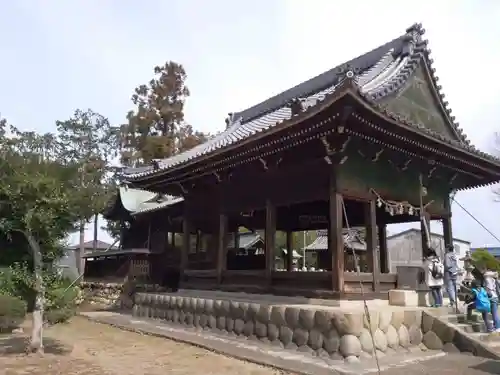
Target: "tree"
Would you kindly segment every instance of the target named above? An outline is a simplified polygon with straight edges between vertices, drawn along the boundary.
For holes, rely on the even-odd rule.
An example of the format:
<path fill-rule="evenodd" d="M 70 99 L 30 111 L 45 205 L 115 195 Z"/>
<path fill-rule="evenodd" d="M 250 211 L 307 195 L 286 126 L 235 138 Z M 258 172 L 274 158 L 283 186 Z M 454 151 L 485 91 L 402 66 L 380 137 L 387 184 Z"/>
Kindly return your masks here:
<path fill-rule="evenodd" d="M 205 141 L 208 137 L 200 132 L 194 131 L 191 125 L 184 123 L 184 108 L 185 100 L 189 95 L 189 91 L 185 83 L 187 77 L 183 65 L 170 61 L 161 66 L 155 66 L 154 71 L 154 78 L 147 84 L 140 85 L 135 90 L 131 100 L 137 108 L 127 114 L 127 124 L 122 126 L 122 163 L 129 166 L 148 165 L 155 159 L 167 158 L 181 152 L 191 148 Z"/>
<path fill-rule="evenodd" d="M 7 238 L 21 233 L 27 241 L 33 258 L 35 301 L 31 339 L 29 350 L 43 352 L 42 328 L 43 324 L 44 296 L 45 291 L 42 273 L 43 262 L 51 262 L 60 250 L 62 242 L 73 228 L 77 218 L 73 205 L 73 184 L 77 171 L 74 165 L 64 165 L 58 157 L 58 145 L 56 137 L 51 134 L 39 135 L 33 132 L 22 132 L 11 126 L 12 137 L 6 137 L 5 132 L 7 125 L 5 121 L 0 121 L 0 172 L 2 176 L 0 183 L 0 230 Z"/>
<path fill-rule="evenodd" d="M 495 258 L 491 253 L 484 249 L 477 249 L 471 256 L 474 267 L 480 271 L 487 269 L 493 271 L 500 272 L 500 261 Z"/>
<path fill-rule="evenodd" d="M 89 109 L 84 111 L 78 109 L 71 118 L 65 121 L 56 121 L 59 146 L 58 152 L 60 159 L 69 164 L 79 166 L 79 178 L 74 187 L 74 193 L 79 202 L 77 206 L 80 217 L 79 227 L 80 239 L 80 246 L 77 252 L 77 266 L 79 274 L 83 273 L 82 255 L 84 250 L 85 236 L 85 225 L 94 217 L 94 236 L 96 236 L 98 227 L 98 215 L 106 205 L 114 189 L 110 175 L 114 173 L 111 164 L 112 160 L 118 156 L 119 144 L 119 129 L 110 125 L 107 118 Z"/>

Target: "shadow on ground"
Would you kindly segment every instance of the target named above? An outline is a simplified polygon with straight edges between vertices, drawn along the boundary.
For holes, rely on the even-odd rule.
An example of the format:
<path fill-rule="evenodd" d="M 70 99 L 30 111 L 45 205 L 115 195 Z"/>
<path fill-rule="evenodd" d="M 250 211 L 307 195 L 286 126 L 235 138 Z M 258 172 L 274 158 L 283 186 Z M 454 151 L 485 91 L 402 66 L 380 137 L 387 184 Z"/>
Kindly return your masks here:
<path fill-rule="evenodd" d="M 470 368 L 479 371 L 483 372 L 486 374 L 490 374 L 495 375 L 500 374 L 500 362 L 498 361 L 489 360 L 489 361 L 484 362 L 476 365 L 470 366 Z"/>
<path fill-rule="evenodd" d="M 0 356 L 22 354 L 26 352 L 25 350 L 30 340 L 26 337 L 20 336 L 16 336 L 2 335 L 0 338 Z M 61 342 L 48 338 L 44 338 L 44 352 L 48 354 L 59 355 L 64 355 L 69 353 L 73 350 L 70 346 L 62 344 Z"/>

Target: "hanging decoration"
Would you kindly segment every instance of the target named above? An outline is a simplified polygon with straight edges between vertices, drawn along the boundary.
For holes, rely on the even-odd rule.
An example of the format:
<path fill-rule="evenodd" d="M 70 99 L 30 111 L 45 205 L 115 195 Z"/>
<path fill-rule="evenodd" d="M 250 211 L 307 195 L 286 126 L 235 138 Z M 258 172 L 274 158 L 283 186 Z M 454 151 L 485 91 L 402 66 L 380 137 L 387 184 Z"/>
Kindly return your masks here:
<path fill-rule="evenodd" d="M 400 202 L 396 201 L 386 200 L 381 197 L 374 189 L 370 189 L 372 194 L 373 194 L 377 197 L 376 204 L 378 208 L 384 208 L 386 212 L 388 212 L 391 216 L 398 215 L 402 215 L 406 214 L 412 216 L 420 216 L 422 208 L 415 206 L 411 205 L 409 202 L 405 201 Z M 433 203 L 433 201 L 430 201 L 423 207 L 424 211 L 426 207 Z"/>

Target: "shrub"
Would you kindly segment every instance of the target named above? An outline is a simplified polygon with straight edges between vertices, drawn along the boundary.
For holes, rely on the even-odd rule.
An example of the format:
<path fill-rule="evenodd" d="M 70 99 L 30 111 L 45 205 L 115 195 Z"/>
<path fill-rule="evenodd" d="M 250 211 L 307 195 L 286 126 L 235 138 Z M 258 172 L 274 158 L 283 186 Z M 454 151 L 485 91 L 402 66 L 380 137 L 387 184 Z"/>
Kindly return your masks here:
<path fill-rule="evenodd" d="M 13 296 L 7 295 L 0 295 L 0 332 L 11 332 L 13 329 L 18 328 L 25 318 L 27 310 L 27 306 L 25 302 L 21 299 Z"/>
<path fill-rule="evenodd" d="M 76 310 L 78 294 L 78 289 L 75 287 L 60 287 L 56 289 L 49 289 L 46 294 L 46 305 L 45 320 L 51 324 L 54 324 L 68 321 L 72 317 L 76 314 Z"/>
<path fill-rule="evenodd" d="M 50 324 L 53 325 L 59 323 L 65 323 L 70 319 L 76 314 L 76 310 L 74 308 L 68 307 L 67 308 L 63 308 L 52 310 L 46 311 L 44 314 L 44 320 Z"/>

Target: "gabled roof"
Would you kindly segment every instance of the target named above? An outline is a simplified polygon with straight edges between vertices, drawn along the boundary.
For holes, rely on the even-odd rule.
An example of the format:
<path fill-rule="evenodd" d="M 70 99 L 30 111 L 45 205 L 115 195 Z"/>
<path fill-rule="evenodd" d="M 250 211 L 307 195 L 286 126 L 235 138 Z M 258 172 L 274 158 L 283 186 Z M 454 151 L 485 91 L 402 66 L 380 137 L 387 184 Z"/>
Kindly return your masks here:
<path fill-rule="evenodd" d="M 248 249 L 260 242 L 263 241 L 262 237 L 256 232 L 240 232 L 239 235 L 239 248 L 242 249 Z M 234 243 L 234 236 L 233 238 L 232 234 L 229 242 L 230 244 Z"/>
<path fill-rule="evenodd" d="M 366 251 L 366 243 L 359 238 L 360 234 L 359 232 L 357 236 L 352 236 L 351 234 L 344 230 L 343 237 L 344 245 L 352 249 L 362 251 Z M 313 250 L 315 251 L 328 249 L 328 235 L 326 230 L 318 230 L 316 239 L 309 245 L 305 247 L 305 250 Z"/>
<path fill-rule="evenodd" d="M 348 94 L 354 95 L 369 107 L 397 124 L 463 151 L 468 152 L 490 162 L 494 161 L 500 167 L 499 160 L 478 150 L 471 145 L 451 113 L 438 84 L 427 43 L 422 37 L 425 31 L 419 23 L 407 29 L 403 35 L 369 52 L 243 111 L 232 114 L 230 123 L 226 130 L 208 141 L 185 152 L 166 159 L 158 160 L 158 168 L 148 167 L 133 168 L 125 171 L 125 178 L 132 180 L 159 174 L 163 171 L 176 169 L 197 162 L 261 137 L 283 127 L 300 122 L 323 110 L 340 98 Z M 437 106 L 452 137 L 448 137 L 421 124 L 412 123 L 404 116 L 390 112 L 385 101 L 404 89 L 406 84 L 418 68 L 423 70 L 427 76 Z M 303 110 L 300 114 L 293 116 L 290 104 L 292 100 L 301 100 Z"/>

